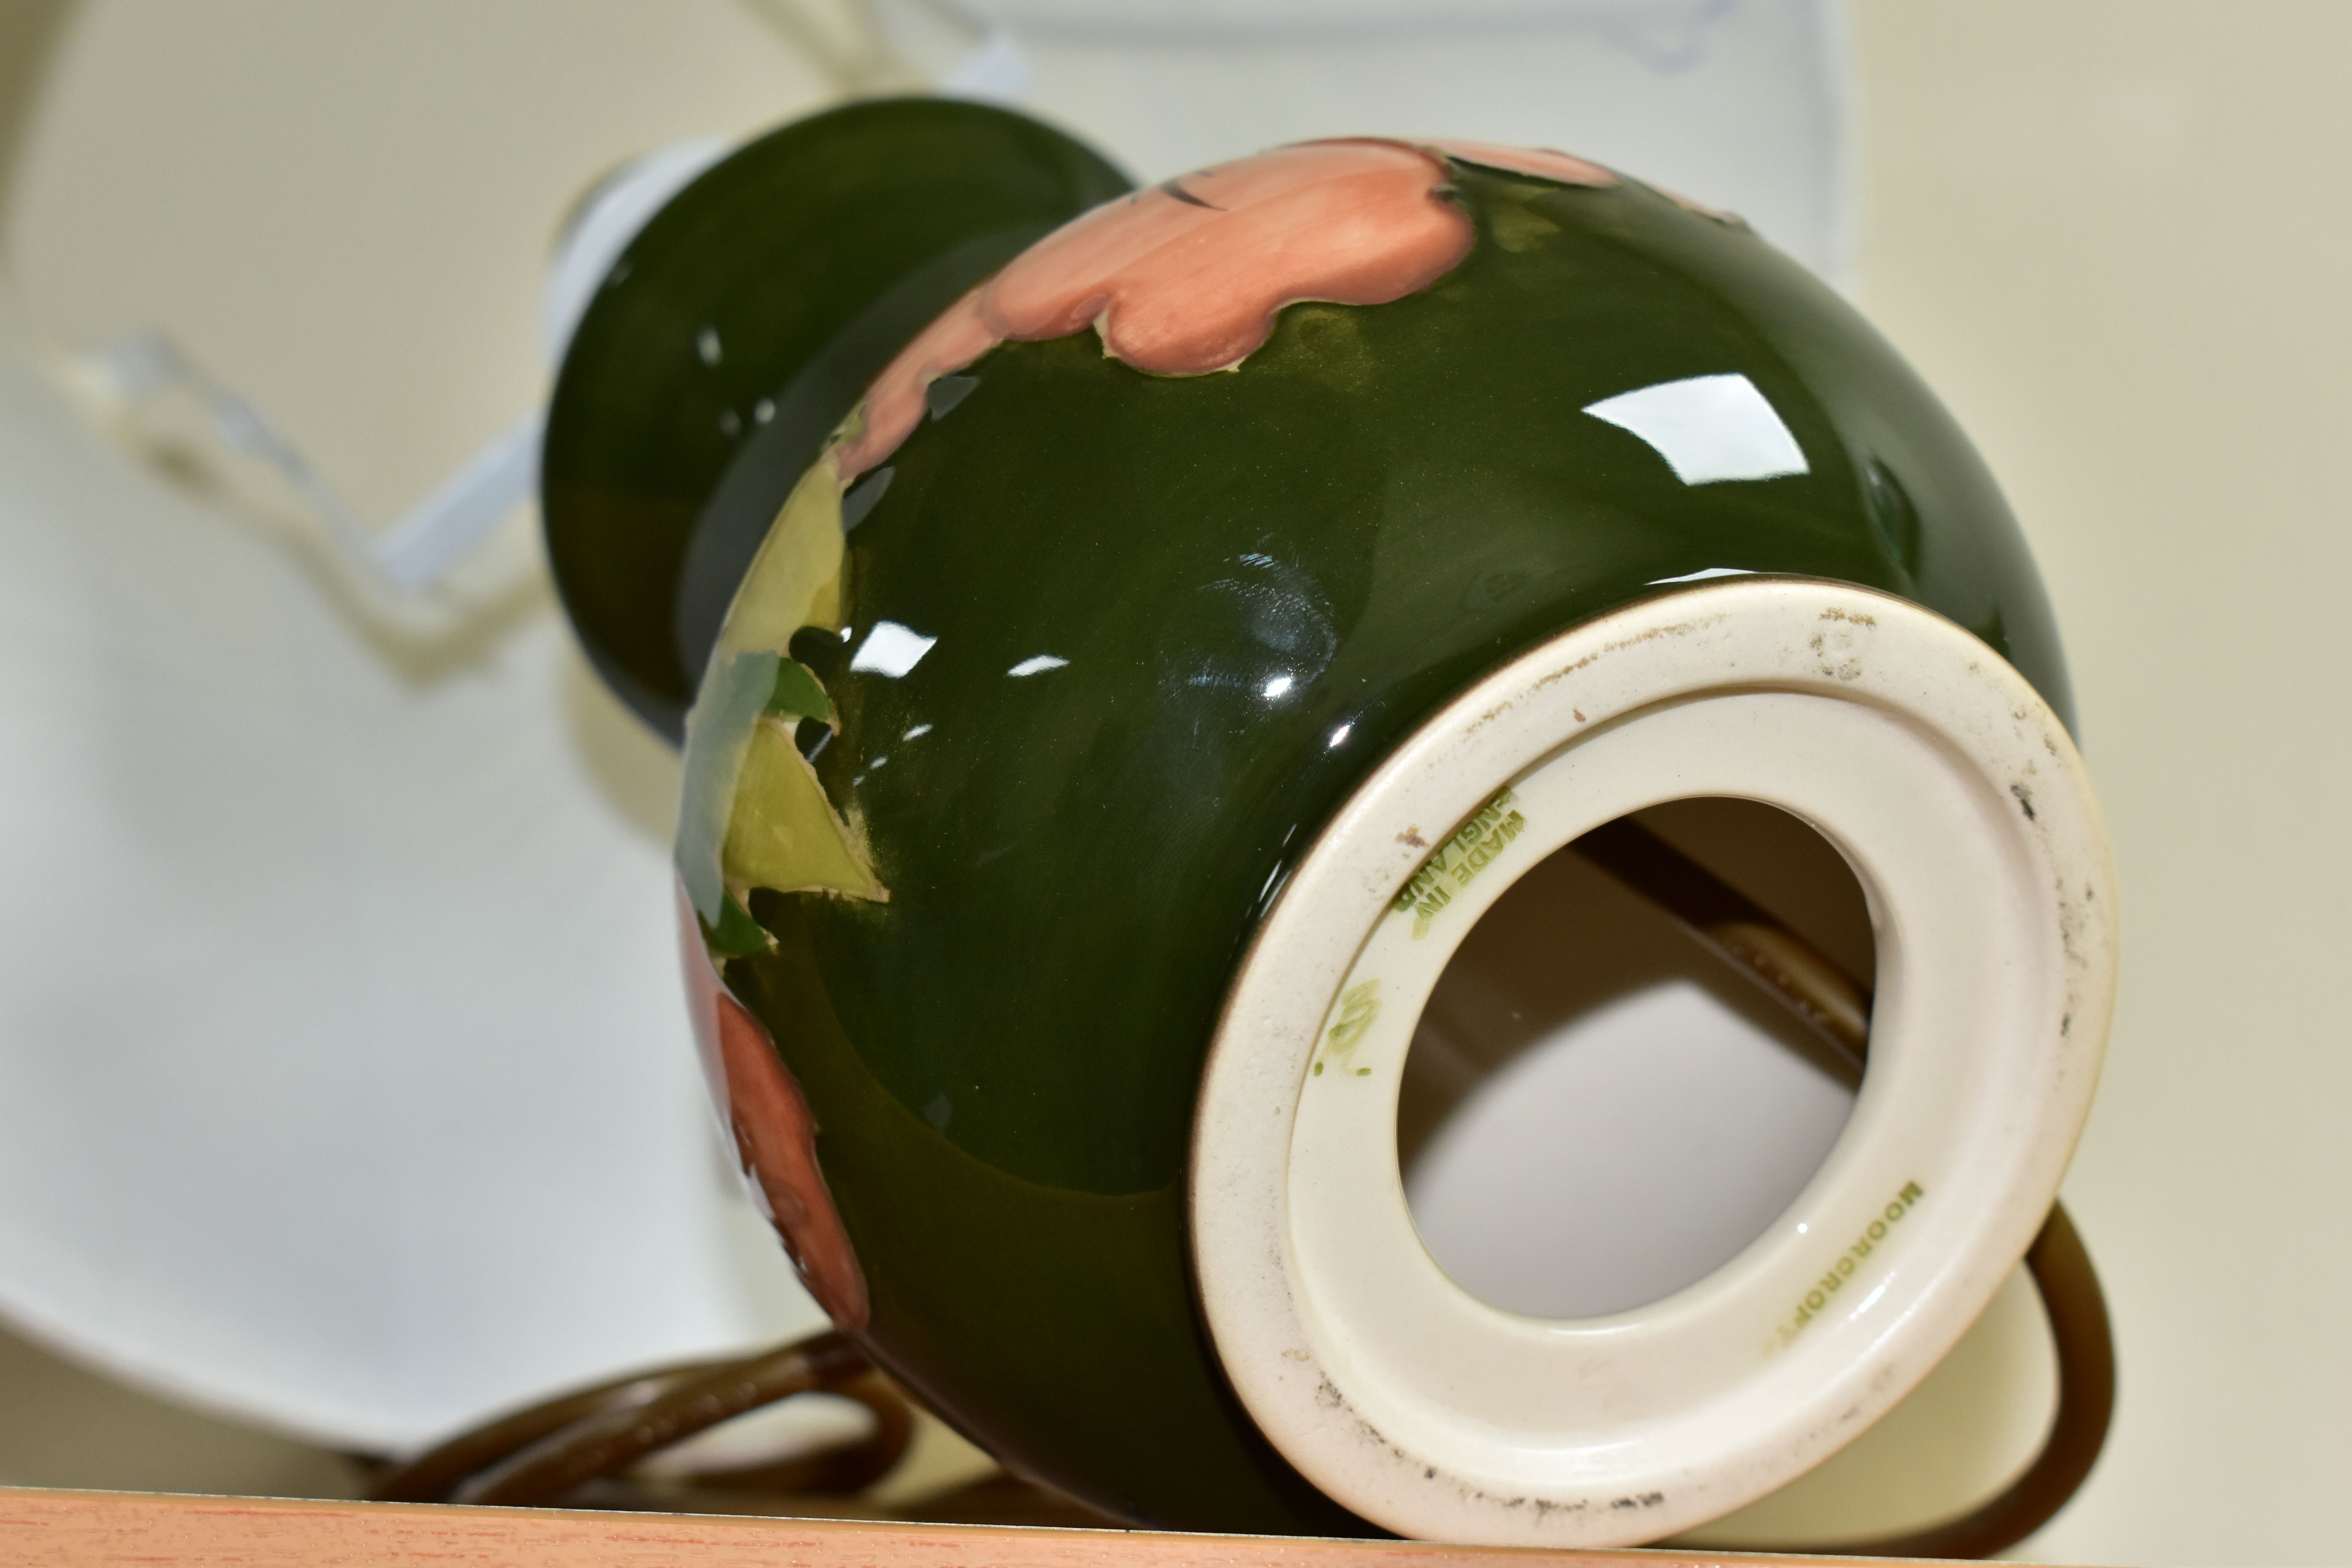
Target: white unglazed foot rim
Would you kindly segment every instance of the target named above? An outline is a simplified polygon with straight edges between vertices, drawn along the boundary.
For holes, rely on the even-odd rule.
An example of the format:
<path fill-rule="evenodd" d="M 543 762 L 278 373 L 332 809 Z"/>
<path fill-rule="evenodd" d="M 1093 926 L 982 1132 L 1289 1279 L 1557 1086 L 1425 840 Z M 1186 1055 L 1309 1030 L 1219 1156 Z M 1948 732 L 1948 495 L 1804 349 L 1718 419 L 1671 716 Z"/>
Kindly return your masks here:
<path fill-rule="evenodd" d="M 1906 601 L 1846 584 L 1760 576 L 1691 588 L 1595 618 L 1517 658 L 1454 698 L 1371 773 L 1300 861 L 1239 967 L 1211 1049 L 1198 1104 L 1190 1188 L 1195 1277 L 1216 1351 L 1238 1396 L 1276 1447 L 1318 1487 L 1366 1519 L 1404 1535 L 1477 1543 L 1606 1546 L 1654 1540 L 1725 1513 L 1797 1477 L 1858 1435 L 1920 1381 L 1980 1312 L 2042 1225 L 2089 1106 L 2110 1018 L 2116 961 L 2115 897 L 2104 827 L 2079 757 L 2055 715 L 2016 671 L 1969 633 Z M 1516 878 L 1585 831 L 1647 805 L 1703 795 L 1755 798 L 1804 818 L 1843 853 L 1870 900 L 1879 958 L 1870 1067 L 1852 1117 L 1823 1168 L 1767 1233 L 1711 1276 L 1658 1302 L 1602 1319 L 1546 1321 L 1492 1308 L 1452 1282 L 1421 1244 L 1405 1201 L 1393 1132 L 1403 1061 L 1422 1005 L 1463 935 Z"/>

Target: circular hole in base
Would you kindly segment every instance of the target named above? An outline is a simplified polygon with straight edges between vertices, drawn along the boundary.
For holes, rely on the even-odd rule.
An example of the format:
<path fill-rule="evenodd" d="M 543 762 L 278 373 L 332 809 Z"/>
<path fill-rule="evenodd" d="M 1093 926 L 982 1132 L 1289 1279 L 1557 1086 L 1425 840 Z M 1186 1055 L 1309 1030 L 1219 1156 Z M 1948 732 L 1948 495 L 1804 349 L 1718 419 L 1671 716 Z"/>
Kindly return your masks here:
<path fill-rule="evenodd" d="M 1408 1203 L 1423 1244 L 1454 1282 L 1493 1306 L 1548 1320 L 1593 1318 L 1643 1306 L 1706 1278 L 1765 1232 L 1820 1169 L 1845 1124 L 1860 1085 L 1861 1069 L 1750 975 L 1704 946 L 1653 900 L 1633 890 L 1570 844 L 1532 868 L 1480 919 L 1445 968 L 1419 1021 L 1405 1067 L 1396 1136 Z M 1800 818 L 1753 801 L 1711 798 L 1666 803 L 1632 819 L 1743 894 L 1862 984 L 1874 975 L 1874 951 L 1865 896 L 1840 853 Z"/>

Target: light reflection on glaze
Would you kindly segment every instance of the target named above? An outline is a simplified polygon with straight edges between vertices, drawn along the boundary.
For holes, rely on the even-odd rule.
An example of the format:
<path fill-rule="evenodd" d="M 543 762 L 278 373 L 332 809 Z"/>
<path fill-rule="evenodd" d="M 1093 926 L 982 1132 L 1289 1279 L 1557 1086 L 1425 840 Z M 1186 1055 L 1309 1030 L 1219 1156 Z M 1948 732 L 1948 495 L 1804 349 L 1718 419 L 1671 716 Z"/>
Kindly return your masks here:
<path fill-rule="evenodd" d="M 1199 374 L 1234 367 L 1265 341 L 1283 306 L 1310 300 L 1371 306 L 1424 289 L 1462 260 L 1475 238 L 1465 213 L 1442 196 L 1449 158 L 1566 184 L 1602 188 L 1620 183 L 1609 170 L 1561 152 L 1461 141 L 1412 143 L 1372 138 L 1297 143 L 1201 171 L 1094 209 L 1042 240 L 944 313 L 895 358 L 872 387 L 837 460 L 845 481 L 879 463 L 917 426 L 929 405 L 929 390 L 1002 342 L 1053 339 L 1095 326 L 1109 355 L 1154 374 Z"/>
<path fill-rule="evenodd" d="M 1048 236 L 946 311 L 895 358 L 787 505 L 732 609 L 719 654 L 782 649 L 801 626 L 838 626 L 842 538 L 881 497 L 892 474 L 873 471 L 925 417 L 947 414 L 979 384 L 957 374 L 1002 341 L 1054 339 L 1094 327 L 1108 354 L 1147 373 L 1184 376 L 1234 368 L 1266 341 L 1283 307 L 1312 300 L 1360 306 L 1389 302 L 1431 286 L 1466 257 L 1476 237 L 1465 210 L 1446 197 L 1451 159 L 1568 184 L 1602 187 L 1619 183 L 1608 170 L 1560 152 L 1473 142 L 1354 139 L 1300 143 L 1210 168 L 1094 209 Z M 749 709 L 717 736 L 690 721 L 688 805 L 679 861 L 706 925 L 726 916 L 722 892 L 740 900 L 751 886 L 783 886 L 882 900 L 858 832 L 832 805 L 782 722 L 766 733 Z M 1201 608 L 1240 616 L 1255 640 L 1304 663 L 1244 682 L 1259 701 L 1278 702 L 1314 680 L 1330 656 L 1331 627 L 1310 583 L 1301 601 L 1317 608 L 1288 616 L 1287 581 L 1262 584 L 1251 572 L 1208 586 L 1236 603 Z M 903 679 L 931 648 L 933 638 L 887 620 L 873 626 L 849 663 L 851 671 Z M 1228 685 L 1239 675 L 1210 657 L 1180 672 L 1186 687 Z M 1038 653 L 1006 670 L 1019 679 L 1066 667 L 1061 656 Z M 714 365 L 724 351 L 706 326 L 697 350 Z M 1240 564 L 1286 576 L 1281 563 L 1249 555 Z M 888 760 L 877 755 L 850 782 L 854 789 Z"/>

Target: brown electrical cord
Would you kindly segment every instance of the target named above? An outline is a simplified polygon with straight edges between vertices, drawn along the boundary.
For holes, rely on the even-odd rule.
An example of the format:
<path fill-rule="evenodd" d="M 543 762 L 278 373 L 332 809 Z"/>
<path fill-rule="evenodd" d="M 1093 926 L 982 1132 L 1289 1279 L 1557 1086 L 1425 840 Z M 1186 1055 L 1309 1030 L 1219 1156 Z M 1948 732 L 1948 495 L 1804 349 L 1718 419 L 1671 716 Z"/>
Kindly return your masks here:
<path fill-rule="evenodd" d="M 900 1460 L 911 1438 L 909 1406 L 851 1340 L 830 1332 L 741 1360 L 696 1363 L 630 1375 L 550 1400 L 470 1431 L 382 1476 L 370 1494 L 376 1500 L 542 1506 L 617 1496 L 626 1504 L 732 1510 L 768 1496 L 848 1495 L 877 1480 Z M 1982 1557 L 2002 1551 L 2044 1525 L 2083 1484 L 2103 1447 L 2114 1405 L 2116 1366 L 2105 1302 L 2088 1255 L 2063 1207 L 2054 1206 L 2024 1260 L 2042 1301 L 2055 1345 L 2059 1388 L 2053 1426 L 2032 1463 L 2000 1494 L 1955 1521 L 1884 1540 L 1836 1544 L 1835 1553 L 1883 1557 Z M 1650 829 L 1626 817 L 1584 835 L 1572 847 L 1672 917 L 1699 943 L 1754 980 L 1860 1071 L 1867 1057 L 1871 993 L 1779 920 Z M 875 1431 L 852 1444 L 785 1462 L 698 1472 L 669 1488 L 628 1489 L 620 1479 L 652 1454 L 751 1410 L 813 1391 L 855 1398 L 875 1414 Z M 1008 1475 L 933 1501 L 919 1517 L 984 1522 L 1116 1525 L 1074 1501 Z"/>
<path fill-rule="evenodd" d="M 2063 1205 L 2054 1205 L 2024 1259 L 2052 1331 L 2060 1386 L 2052 1427 L 2033 1462 L 2000 1494 L 1957 1520 L 1914 1532 L 1828 1548 L 1840 1555 L 1965 1559 L 1992 1555 L 2024 1539 L 2053 1518 L 2084 1483 L 2102 1449 L 2112 1420 L 2116 1366 L 2106 1304 L 2090 1258 Z M 1589 832 L 1571 846 L 1580 856 L 1669 914 L 1692 938 L 1750 977 L 1857 1068 L 1866 1061 L 1871 994 L 1808 942 L 1654 831 L 1627 816 Z"/>
<path fill-rule="evenodd" d="M 1920 1558 L 1975 1558 L 1994 1555 L 2032 1534 L 2058 1512 L 2086 1479 L 2101 1452 L 2110 1426 L 2116 1389 L 2116 1362 L 2105 1299 L 2083 1242 L 2063 1207 L 2055 1205 L 2024 1260 L 2042 1299 L 2053 1334 L 2059 1384 L 2056 1411 L 2042 1448 L 2026 1470 L 1994 1498 L 1955 1521 L 1888 1538 L 1840 1544 L 1833 1551 L 1846 1555 Z"/>
<path fill-rule="evenodd" d="M 1634 819 L 1625 816 L 1590 831 L 1570 846 L 1579 855 L 1670 916 L 1697 942 L 1757 984 L 1811 1028 L 1857 1070 L 1867 1058 L 1871 993 L 1798 934 L 1706 868 Z"/>
<path fill-rule="evenodd" d="M 552 1399 L 473 1428 L 379 1476 L 368 1492 L 372 1501 L 445 1502 L 467 1478 L 525 1447 L 541 1441 L 577 1420 L 610 1407 L 637 1407 L 684 1380 L 732 1363 L 719 1361 L 634 1373 Z"/>
<path fill-rule="evenodd" d="M 876 1373 L 863 1351 L 839 1333 L 828 1332 L 742 1360 L 689 1364 L 627 1377 L 558 1397 L 462 1435 L 383 1476 L 370 1490 L 374 1500 L 552 1506 L 588 1484 L 620 1476 L 651 1455 L 739 1415 L 805 1393 L 826 1392 L 855 1399 L 875 1414 L 875 1431 L 853 1444 L 796 1460 L 698 1473 L 686 1483 L 726 1490 L 839 1494 L 860 1490 L 896 1466 L 912 1436 L 912 1415 L 903 1399 Z"/>

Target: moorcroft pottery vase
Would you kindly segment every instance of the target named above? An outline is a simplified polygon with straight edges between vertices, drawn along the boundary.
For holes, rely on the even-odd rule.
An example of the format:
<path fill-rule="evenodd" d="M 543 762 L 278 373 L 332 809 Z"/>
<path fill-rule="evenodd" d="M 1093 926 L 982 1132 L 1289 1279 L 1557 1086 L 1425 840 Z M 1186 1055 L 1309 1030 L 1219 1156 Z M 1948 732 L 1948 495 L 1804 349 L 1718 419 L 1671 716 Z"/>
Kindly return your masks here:
<path fill-rule="evenodd" d="M 544 512 L 561 594 L 599 670 L 687 756 L 677 857 L 686 960 L 706 1066 L 755 1192 L 818 1301 L 908 1385 L 1011 1465 L 1139 1523 L 1199 1530 L 1404 1535 L 1570 1546 L 1654 1540 L 1742 1505 L 1821 1461 L 1913 1388 L 1982 1310 L 2047 1213 L 2093 1091 L 2111 1006 L 2115 908 L 2102 826 L 2070 735 L 2066 679 L 2045 593 L 1987 468 L 1920 382 L 1843 300 L 1736 221 L 1559 152 L 1361 138 L 1283 147 L 1140 190 L 1067 137 L 1001 110 L 908 100 L 845 107 L 744 145 L 650 220 L 590 303 L 558 379 L 544 456 Z M 1825 1164 L 1752 1244 L 1664 1300 L 1584 1320 L 1508 1311 L 1458 1286 L 1420 1241 L 1399 1173 L 1398 1101 L 1417 1018 L 1469 930 L 1532 869 L 1589 831 L 1659 803 L 1713 796 L 1769 804 L 1828 839 L 1861 886 L 1876 946 L 1867 1078 Z"/>

